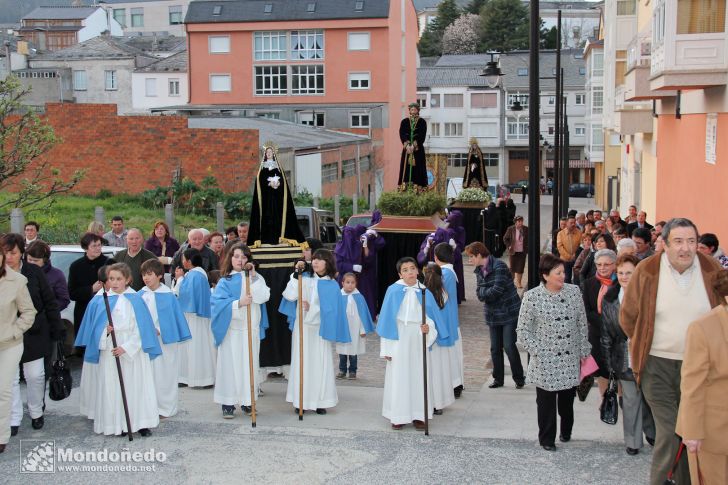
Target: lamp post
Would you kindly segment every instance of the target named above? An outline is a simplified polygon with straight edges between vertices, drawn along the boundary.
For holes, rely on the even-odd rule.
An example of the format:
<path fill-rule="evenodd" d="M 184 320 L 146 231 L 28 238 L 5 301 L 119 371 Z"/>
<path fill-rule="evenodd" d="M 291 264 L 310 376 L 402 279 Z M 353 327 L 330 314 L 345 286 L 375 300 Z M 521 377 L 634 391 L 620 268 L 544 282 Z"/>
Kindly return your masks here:
<path fill-rule="evenodd" d="M 540 40 L 539 1 L 531 1 L 530 6 L 530 25 L 529 90 L 529 187 L 532 188 L 528 202 L 529 243 L 528 248 L 528 289 L 534 288 L 539 285 L 538 269 L 540 256 L 540 191 L 535 189 L 539 184 L 539 158 L 540 153 L 539 130 L 540 121 L 539 116 L 540 103 L 539 90 L 539 44 Z"/>

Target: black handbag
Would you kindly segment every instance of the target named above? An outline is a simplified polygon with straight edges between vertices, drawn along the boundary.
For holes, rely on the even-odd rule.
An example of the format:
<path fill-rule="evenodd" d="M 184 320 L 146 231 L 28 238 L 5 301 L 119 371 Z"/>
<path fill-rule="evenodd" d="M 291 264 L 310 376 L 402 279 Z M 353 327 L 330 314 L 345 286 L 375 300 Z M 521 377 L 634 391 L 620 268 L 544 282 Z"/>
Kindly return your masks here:
<path fill-rule="evenodd" d="M 603 422 L 607 424 L 613 425 L 617 424 L 619 409 L 617 391 L 617 381 L 613 373 L 610 373 L 608 387 L 604 394 L 600 409 L 600 417 Z"/>
<path fill-rule="evenodd" d="M 72 388 L 72 378 L 71 373 L 64 355 L 62 341 L 56 342 L 56 355 L 51 367 L 51 371 L 49 379 L 49 399 L 56 401 L 60 401 L 70 396 Z"/>
<path fill-rule="evenodd" d="M 593 375 L 589 375 L 584 378 L 577 387 L 576 390 L 577 396 L 580 401 L 583 402 L 586 400 L 589 393 L 594 384 L 595 379 Z"/>

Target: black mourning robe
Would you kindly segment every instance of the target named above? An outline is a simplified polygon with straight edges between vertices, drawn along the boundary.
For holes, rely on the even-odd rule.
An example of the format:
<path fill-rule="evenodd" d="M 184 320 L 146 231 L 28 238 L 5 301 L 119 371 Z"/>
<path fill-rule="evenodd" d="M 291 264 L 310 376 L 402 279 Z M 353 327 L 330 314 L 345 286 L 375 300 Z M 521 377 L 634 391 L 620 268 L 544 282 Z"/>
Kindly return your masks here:
<path fill-rule="evenodd" d="M 278 244 L 280 239 L 283 238 L 296 241 L 300 243 L 306 241 L 297 221 L 293 199 L 284 174 L 276 160 L 276 167 L 272 169 L 265 168 L 262 163 L 257 175 L 253 193 L 249 232 L 247 241 L 251 245 L 258 241 L 264 244 Z M 268 177 L 280 176 L 280 185 L 275 189 L 270 186 Z"/>
<path fill-rule="evenodd" d="M 400 138 L 403 145 L 401 156 L 398 184 L 400 186 L 411 183 L 418 187 L 425 188 L 429 186 L 428 182 L 424 144 L 426 139 L 427 129 L 427 123 L 421 118 L 417 117 L 415 118 L 407 117 L 401 121 L 399 132 Z M 406 144 L 410 143 L 416 148 L 410 157 L 406 152 Z M 414 161 L 414 165 L 410 164 Z"/>
<path fill-rule="evenodd" d="M 482 188 L 483 190 L 487 190 L 488 184 L 488 180 L 483 161 L 483 156 L 481 150 L 478 148 L 471 148 L 468 155 L 467 164 L 465 168 L 465 173 L 463 179 L 463 188 Z"/>

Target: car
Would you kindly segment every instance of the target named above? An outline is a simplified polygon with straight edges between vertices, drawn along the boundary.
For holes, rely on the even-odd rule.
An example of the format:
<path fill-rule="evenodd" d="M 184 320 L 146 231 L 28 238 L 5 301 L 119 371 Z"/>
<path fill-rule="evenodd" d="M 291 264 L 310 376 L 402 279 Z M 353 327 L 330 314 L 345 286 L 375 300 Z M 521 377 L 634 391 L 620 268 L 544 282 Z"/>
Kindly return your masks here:
<path fill-rule="evenodd" d="M 315 238 L 321 240 L 325 248 L 333 250 L 336 244 L 341 238 L 341 230 L 335 221 L 333 212 L 312 207 L 296 207 L 296 215 L 299 226 L 305 238 Z"/>
<path fill-rule="evenodd" d="M 520 193 L 523 186 L 529 187 L 528 186 L 528 181 L 527 179 L 523 179 L 517 181 L 513 183 L 504 184 L 503 186 L 510 190 L 510 192 L 515 193 Z"/>
<path fill-rule="evenodd" d="M 354 227 L 358 225 L 363 225 L 367 227 L 371 225 L 371 221 L 372 217 L 371 213 L 365 213 L 361 214 L 354 214 L 347 220 L 346 227 Z"/>
<path fill-rule="evenodd" d="M 52 266 L 62 271 L 68 282 L 69 270 L 71 264 L 83 256 L 85 252 L 80 245 L 51 245 L 51 254 L 50 261 Z M 61 318 L 65 328 L 67 337 L 65 344 L 66 354 L 69 355 L 73 349 L 74 329 L 73 318 L 75 302 L 71 301 L 67 307 L 61 313 Z M 112 259 L 116 253 L 125 249 L 124 247 L 102 246 L 102 254 Z"/>
<path fill-rule="evenodd" d="M 594 185 L 585 183 L 574 183 L 569 185 L 569 197 L 585 197 L 590 198 L 594 196 Z"/>

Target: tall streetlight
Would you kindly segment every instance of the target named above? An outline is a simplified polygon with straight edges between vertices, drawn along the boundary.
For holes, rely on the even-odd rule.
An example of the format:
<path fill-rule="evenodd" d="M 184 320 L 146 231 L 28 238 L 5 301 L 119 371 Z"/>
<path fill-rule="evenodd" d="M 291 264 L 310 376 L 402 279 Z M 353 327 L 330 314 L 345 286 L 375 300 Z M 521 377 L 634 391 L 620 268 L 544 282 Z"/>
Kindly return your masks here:
<path fill-rule="evenodd" d="M 528 248 L 528 289 L 534 288 L 539 285 L 539 277 L 538 270 L 540 255 L 540 191 L 535 189 L 539 186 L 539 160 L 540 150 L 539 127 L 540 123 L 539 114 L 540 105 L 539 88 L 539 44 L 540 40 L 539 31 L 540 21 L 538 1 L 530 1 L 530 28 L 529 97 L 529 184 L 530 190 L 528 204 L 529 243 Z"/>

